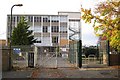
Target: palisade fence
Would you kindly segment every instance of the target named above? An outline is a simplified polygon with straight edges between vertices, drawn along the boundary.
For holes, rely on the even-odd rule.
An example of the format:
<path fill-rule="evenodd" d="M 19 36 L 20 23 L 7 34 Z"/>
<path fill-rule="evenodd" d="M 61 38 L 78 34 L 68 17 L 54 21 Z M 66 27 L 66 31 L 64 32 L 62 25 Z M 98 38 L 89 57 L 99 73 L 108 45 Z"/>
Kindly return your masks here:
<path fill-rule="evenodd" d="M 31 52 L 35 53 L 34 54 L 34 56 L 36 60 L 35 60 L 37 63 L 37 50 L 35 50 L 35 46 L 27 45 L 23 45 L 19 46 L 12 46 L 12 52 L 11 50 L 12 54 L 12 57 L 13 67 L 20 67 L 18 68 L 28 67 L 28 54 Z M 34 63 L 35 63 L 35 62 L 34 61 Z"/>
<path fill-rule="evenodd" d="M 68 58 L 70 62 L 71 63 L 76 65 L 77 68 L 78 62 L 78 55 L 77 57 L 78 53 L 78 44 L 79 46 L 78 41 L 70 41 L 69 46 L 69 51 Z"/>

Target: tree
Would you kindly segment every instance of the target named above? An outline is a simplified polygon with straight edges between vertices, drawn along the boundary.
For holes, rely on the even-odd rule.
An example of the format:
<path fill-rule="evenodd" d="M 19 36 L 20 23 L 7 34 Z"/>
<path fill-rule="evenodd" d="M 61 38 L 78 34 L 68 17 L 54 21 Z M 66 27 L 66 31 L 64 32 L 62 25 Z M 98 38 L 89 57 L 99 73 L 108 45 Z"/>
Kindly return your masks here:
<path fill-rule="evenodd" d="M 110 43 L 110 46 L 116 50 L 116 51 L 120 52 L 120 2 L 119 0 L 117 1 L 111 1 L 107 0 L 107 1 L 99 3 L 95 9 L 94 8 L 94 12 L 91 12 L 91 9 L 85 9 L 81 8 L 83 15 L 82 14 L 82 19 L 87 23 L 91 23 L 93 19 L 94 22 L 93 27 L 96 35 L 99 36 L 106 37 L 108 41 L 109 39 Z"/>
<path fill-rule="evenodd" d="M 20 20 L 20 22 L 16 25 L 18 26 L 14 28 L 12 35 L 12 45 L 29 45 L 33 44 L 36 40 L 35 40 L 33 35 L 32 34 L 33 31 L 32 30 L 28 30 L 30 26 L 28 25 L 26 20 L 25 17 L 21 17 Z"/>

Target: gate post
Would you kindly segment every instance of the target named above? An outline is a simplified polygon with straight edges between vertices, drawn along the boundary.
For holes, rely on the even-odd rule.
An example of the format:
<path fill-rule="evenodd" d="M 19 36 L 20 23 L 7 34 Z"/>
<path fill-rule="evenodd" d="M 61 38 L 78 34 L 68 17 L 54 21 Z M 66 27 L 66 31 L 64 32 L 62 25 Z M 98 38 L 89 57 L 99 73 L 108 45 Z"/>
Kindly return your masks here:
<path fill-rule="evenodd" d="M 59 50 L 59 48 L 57 46 L 55 51 L 56 57 L 56 69 L 58 66 L 58 60 L 57 62 L 58 58 L 57 60 L 58 55 L 57 57 Z"/>
<path fill-rule="evenodd" d="M 108 62 L 107 60 L 108 63 L 107 62 L 108 65 L 109 67 L 110 65 L 110 49 L 109 40 L 107 40 L 107 53 L 108 57 L 107 55 L 108 59 Z"/>
<path fill-rule="evenodd" d="M 81 68 L 82 66 L 82 42 L 83 41 L 79 40 L 78 45 L 78 67 Z"/>

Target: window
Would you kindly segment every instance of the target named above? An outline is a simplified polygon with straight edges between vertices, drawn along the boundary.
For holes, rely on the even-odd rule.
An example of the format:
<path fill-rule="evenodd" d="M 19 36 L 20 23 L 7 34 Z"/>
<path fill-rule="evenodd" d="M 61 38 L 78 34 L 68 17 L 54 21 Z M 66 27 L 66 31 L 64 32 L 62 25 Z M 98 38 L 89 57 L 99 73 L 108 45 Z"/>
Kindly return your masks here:
<path fill-rule="evenodd" d="M 51 27 L 52 29 L 51 28 L 52 32 L 59 32 L 59 27 L 57 26 L 53 26 Z"/>
<path fill-rule="evenodd" d="M 34 43 L 41 43 L 41 41 L 37 41 Z"/>
<path fill-rule="evenodd" d="M 39 17 L 39 22 L 41 22 L 41 17 Z"/>
<path fill-rule="evenodd" d="M 77 31 L 79 31 L 80 22 L 76 21 L 70 21 L 69 23 L 69 27 L 74 30 Z"/>
<path fill-rule="evenodd" d="M 43 16 L 43 22 L 50 22 L 50 16 Z"/>
<path fill-rule="evenodd" d="M 34 22 L 37 22 L 37 17 L 34 17 Z"/>
<path fill-rule="evenodd" d="M 48 22 L 47 18 L 43 18 L 43 22 Z"/>
<path fill-rule="evenodd" d="M 53 36 L 52 39 L 52 43 L 58 43 L 58 36 Z"/>
<path fill-rule="evenodd" d="M 8 22 L 10 22 L 10 16 L 8 16 Z"/>
<path fill-rule="evenodd" d="M 29 16 L 28 19 L 28 21 L 33 22 L 33 16 Z"/>
<path fill-rule="evenodd" d="M 35 21 L 39 22 L 40 21 L 40 17 L 37 17 L 37 20 Z"/>
<path fill-rule="evenodd" d="M 15 22 L 15 17 L 16 16 L 12 17 L 12 21 Z"/>
<path fill-rule="evenodd" d="M 61 26 L 60 28 L 60 32 L 63 33 L 67 33 L 67 27 L 65 26 Z"/>
<path fill-rule="evenodd" d="M 41 43 L 41 38 L 39 37 L 33 37 L 36 39 L 35 43 Z"/>
<path fill-rule="evenodd" d="M 41 22 L 41 17 L 37 16 L 34 17 L 34 22 Z"/>
<path fill-rule="evenodd" d="M 20 21 L 20 17 L 18 15 L 17 17 L 17 22 L 19 22 Z"/>
<path fill-rule="evenodd" d="M 51 22 L 59 22 L 59 17 L 57 16 L 52 16 L 51 18 Z"/>
<path fill-rule="evenodd" d="M 67 39 L 67 35 L 61 35 L 61 39 Z"/>
<path fill-rule="evenodd" d="M 43 26 L 43 32 L 48 32 L 48 27 L 47 26 Z"/>
<path fill-rule="evenodd" d="M 41 32 L 41 26 L 35 26 L 34 28 L 34 32 Z"/>
<path fill-rule="evenodd" d="M 67 22 L 67 16 L 61 16 L 60 18 L 60 22 Z"/>
<path fill-rule="evenodd" d="M 59 22 L 59 20 L 53 20 L 50 22 Z"/>
<path fill-rule="evenodd" d="M 8 35 L 10 32 L 10 26 L 8 26 Z"/>

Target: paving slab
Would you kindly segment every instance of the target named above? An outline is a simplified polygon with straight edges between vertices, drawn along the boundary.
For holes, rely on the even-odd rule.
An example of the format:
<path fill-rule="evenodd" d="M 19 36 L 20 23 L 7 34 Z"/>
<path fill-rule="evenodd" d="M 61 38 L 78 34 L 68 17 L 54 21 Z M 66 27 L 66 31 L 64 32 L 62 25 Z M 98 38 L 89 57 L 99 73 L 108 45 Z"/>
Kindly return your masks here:
<path fill-rule="evenodd" d="M 40 68 L 39 74 L 37 78 L 119 78 L 119 71 L 117 69 L 103 68 L 105 69 L 101 68 L 102 69 L 98 68 L 100 69 L 95 68 L 93 69 L 85 68 L 87 69 L 83 68 L 58 68 L 54 69 L 48 68 Z"/>
<path fill-rule="evenodd" d="M 6 71 L 2 72 L 2 78 L 30 78 L 32 73 L 34 69 L 35 68 L 14 68 L 14 69 L 10 71 Z"/>
<path fill-rule="evenodd" d="M 39 78 L 65 78 L 65 76 L 59 69 L 53 68 L 55 69 L 51 68 L 42 68 L 40 71 Z"/>
<path fill-rule="evenodd" d="M 29 78 L 31 76 L 31 72 L 33 71 L 9 71 L 11 72 L 6 72 L 2 73 L 2 78 Z"/>

